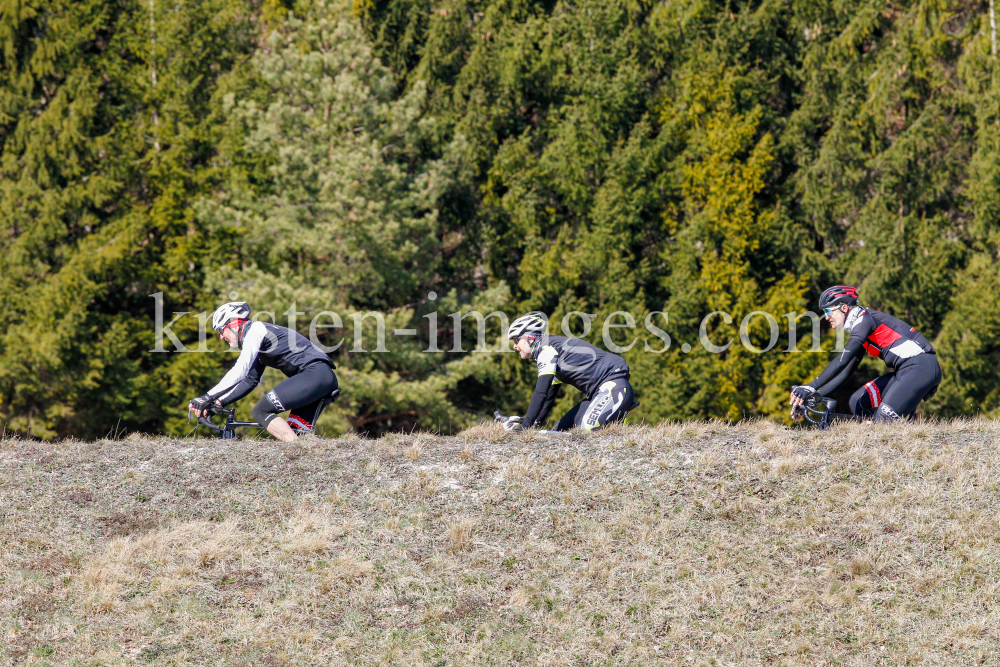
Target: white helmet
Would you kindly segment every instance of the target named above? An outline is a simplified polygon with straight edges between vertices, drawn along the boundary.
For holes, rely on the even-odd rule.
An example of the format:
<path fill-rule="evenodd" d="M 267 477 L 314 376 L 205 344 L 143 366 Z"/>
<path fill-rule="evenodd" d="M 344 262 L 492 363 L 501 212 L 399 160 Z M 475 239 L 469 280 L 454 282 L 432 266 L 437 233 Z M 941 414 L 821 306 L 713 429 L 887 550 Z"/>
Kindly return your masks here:
<path fill-rule="evenodd" d="M 213 314 L 213 327 L 216 332 L 220 332 L 232 319 L 245 319 L 249 317 L 251 310 L 247 302 L 229 302 L 219 307 Z"/>
<path fill-rule="evenodd" d="M 521 336 L 540 336 L 545 333 L 547 326 L 547 316 L 543 313 L 536 311 L 532 311 L 514 320 L 509 327 L 507 335 L 508 339 L 515 340 Z"/>

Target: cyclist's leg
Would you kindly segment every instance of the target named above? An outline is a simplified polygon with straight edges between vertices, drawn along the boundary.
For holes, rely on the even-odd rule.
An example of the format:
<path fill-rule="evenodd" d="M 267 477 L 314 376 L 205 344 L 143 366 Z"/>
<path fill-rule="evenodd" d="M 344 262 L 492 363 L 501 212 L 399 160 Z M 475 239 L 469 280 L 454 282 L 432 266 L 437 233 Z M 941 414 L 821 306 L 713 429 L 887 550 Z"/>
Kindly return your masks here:
<path fill-rule="evenodd" d="M 321 397 L 304 406 L 292 408 L 287 421 L 292 430 L 301 433 L 312 433 L 326 401 L 332 392 L 339 386 L 335 375 L 331 369 L 331 374 L 333 377 L 332 387 L 326 393 L 322 393 Z"/>
<path fill-rule="evenodd" d="M 936 389 L 941 380 L 941 368 L 934 354 L 921 354 L 906 361 L 896 372 L 897 380 L 885 394 L 874 420 L 889 420 L 908 419 L 914 414 L 919 403 Z"/>
<path fill-rule="evenodd" d="M 581 407 L 577 417 L 576 425 L 589 431 L 599 429 L 607 424 L 622 420 L 634 403 L 634 391 L 629 382 L 626 378 L 619 378 L 603 383 L 594 397 L 586 407 Z"/>
<path fill-rule="evenodd" d="M 884 397 L 896 380 L 896 373 L 888 373 L 867 383 L 852 395 L 849 402 L 851 414 L 867 419 L 873 419 Z"/>
<path fill-rule="evenodd" d="M 256 421 L 278 437 L 282 437 L 283 432 L 291 430 L 287 423 L 275 424 L 274 420 L 280 412 L 305 407 L 318 402 L 329 395 L 337 386 L 336 378 L 329 366 L 322 363 L 313 363 L 298 374 L 283 381 L 262 397 L 253 409 L 253 415 Z"/>
<path fill-rule="evenodd" d="M 579 402 L 564 415 L 551 430 L 558 431 L 567 431 L 579 425 L 579 417 L 590 403 L 587 399 Z"/>
<path fill-rule="evenodd" d="M 606 386 L 608 387 L 607 391 L 612 395 L 611 409 L 599 418 L 599 422 L 601 426 L 613 423 L 622 422 L 625 418 L 635 402 L 634 390 L 627 378 L 618 378 L 602 385 L 602 388 Z M 612 382 L 614 386 L 609 386 Z"/>

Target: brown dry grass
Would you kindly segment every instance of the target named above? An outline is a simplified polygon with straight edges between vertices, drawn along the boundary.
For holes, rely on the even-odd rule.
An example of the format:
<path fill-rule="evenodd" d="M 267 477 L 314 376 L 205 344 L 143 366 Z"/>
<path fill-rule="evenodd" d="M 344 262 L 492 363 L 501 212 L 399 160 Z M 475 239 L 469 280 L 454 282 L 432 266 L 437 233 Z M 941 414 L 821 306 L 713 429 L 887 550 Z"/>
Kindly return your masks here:
<path fill-rule="evenodd" d="M 713 422 L 627 427 L 592 435 L 509 434 L 488 423 L 451 438 L 394 434 L 373 442 L 353 437 L 291 444 L 138 438 L 94 443 L 0 441 L 0 664 L 50 665 L 690 665 L 1000 665 L 1000 422 L 961 421 L 898 426 L 844 425 L 823 433 L 760 422 L 729 426 Z"/>

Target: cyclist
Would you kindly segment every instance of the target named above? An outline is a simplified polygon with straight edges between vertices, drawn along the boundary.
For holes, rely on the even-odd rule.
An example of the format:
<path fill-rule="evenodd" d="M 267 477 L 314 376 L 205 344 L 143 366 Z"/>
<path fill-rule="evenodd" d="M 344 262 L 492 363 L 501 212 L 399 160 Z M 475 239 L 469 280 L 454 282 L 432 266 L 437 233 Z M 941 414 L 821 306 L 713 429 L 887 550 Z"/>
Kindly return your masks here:
<path fill-rule="evenodd" d="M 221 381 L 204 395 L 190 401 L 189 408 L 196 416 L 209 416 L 212 406 L 222 406 L 235 402 L 253 390 L 260 381 L 265 367 L 275 367 L 288 377 L 261 398 L 252 410 L 253 418 L 276 438 L 286 442 L 295 440 L 298 433 L 311 433 L 323 401 L 339 386 L 333 370 L 335 366 L 327 355 L 296 331 L 270 323 L 249 320 L 251 310 L 247 302 L 229 302 L 217 309 L 213 315 L 213 329 L 234 349 L 241 349 L 238 359 Z M 279 412 L 290 410 L 289 420 L 276 419 Z"/>
<path fill-rule="evenodd" d="M 538 380 L 526 414 L 523 418 L 515 416 L 503 419 L 504 428 L 511 430 L 542 425 L 549 415 L 561 382 L 572 385 L 586 393 L 586 398 L 578 403 L 558 421 L 553 430 L 565 431 L 577 426 L 589 431 L 623 420 L 634 406 L 634 391 L 629 382 L 630 368 L 624 358 L 599 349 L 584 340 L 546 334 L 547 317 L 541 312 L 531 312 L 516 319 L 508 328 L 508 338 L 515 341 L 515 347 L 522 359 L 532 359 L 537 363 Z"/>
<path fill-rule="evenodd" d="M 852 414 L 876 420 L 910 419 L 921 401 L 933 395 L 941 381 L 941 371 L 934 349 L 924 336 L 897 318 L 859 305 L 856 287 L 837 285 L 822 292 L 819 303 L 830 326 L 835 329 L 843 328 L 851 334 L 844 349 L 815 380 L 792 391 L 791 405 L 797 407 L 814 392 L 827 396 L 852 374 L 865 353 L 881 358 L 892 371 L 866 384 L 851 396 L 850 405 Z"/>

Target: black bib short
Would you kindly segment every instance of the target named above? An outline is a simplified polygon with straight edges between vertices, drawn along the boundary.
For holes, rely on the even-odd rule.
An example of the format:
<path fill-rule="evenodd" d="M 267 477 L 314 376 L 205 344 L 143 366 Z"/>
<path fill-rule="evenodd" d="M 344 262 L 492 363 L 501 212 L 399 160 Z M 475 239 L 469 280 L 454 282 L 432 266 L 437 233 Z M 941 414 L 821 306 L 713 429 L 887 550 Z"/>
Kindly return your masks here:
<path fill-rule="evenodd" d="M 850 407 L 853 414 L 878 421 L 911 418 L 920 402 L 933 395 L 941 381 L 942 377 L 940 366 L 934 354 L 921 354 L 904 361 L 894 373 L 885 374 L 868 383 L 851 396 Z"/>
<path fill-rule="evenodd" d="M 567 431 L 575 427 L 591 430 L 600 428 L 610 423 L 621 422 L 626 417 L 634 402 L 634 391 L 627 377 L 619 377 L 602 384 L 593 399 L 580 401 L 559 420 L 553 430 L 558 431 Z"/>
<path fill-rule="evenodd" d="M 284 380 L 262 397 L 254 407 L 252 413 L 256 422 L 265 427 L 281 412 L 290 410 L 288 421 L 296 430 L 311 431 L 314 427 L 321 404 L 338 386 L 336 376 L 328 364 L 319 361 L 310 364 L 297 374 Z"/>

